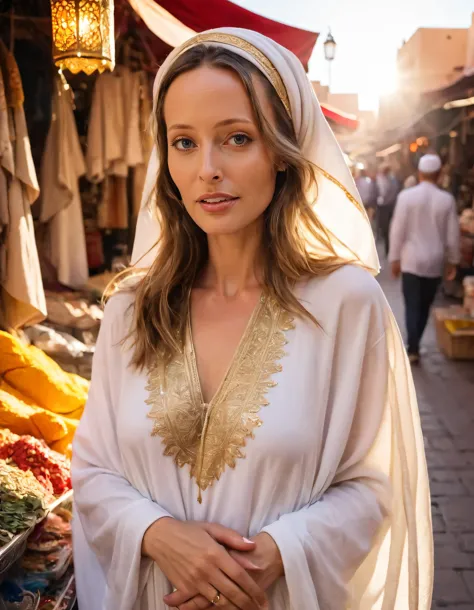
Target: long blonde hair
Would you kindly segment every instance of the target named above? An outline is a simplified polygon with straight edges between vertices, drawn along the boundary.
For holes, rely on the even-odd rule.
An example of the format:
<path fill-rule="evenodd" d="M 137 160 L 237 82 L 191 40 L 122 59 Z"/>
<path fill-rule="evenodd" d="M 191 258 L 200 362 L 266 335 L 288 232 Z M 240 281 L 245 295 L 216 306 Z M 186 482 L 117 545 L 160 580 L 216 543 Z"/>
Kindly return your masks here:
<path fill-rule="evenodd" d="M 193 284 L 208 260 L 207 236 L 193 221 L 180 201 L 180 194 L 170 175 L 167 160 L 168 148 L 167 133 L 163 110 L 165 98 L 171 84 L 179 75 L 205 65 L 222 69 L 232 70 L 240 77 L 252 104 L 258 126 L 266 144 L 286 170 L 277 174 L 275 194 L 264 214 L 263 245 L 263 277 L 266 292 L 277 300 L 283 308 L 297 316 L 317 322 L 293 294 L 295 282 L 313 276 L 326 275 L 345 264 L 335 253 L 328 235 L 313 210 L 314 201 L 308 201 L 306 195 L 310 186 L 316 188 L 316 178 L 314 166 L 300 152 L 291 119 L 270 82 L 249 61 L 221 47 L 210 47 L 202 44 L 191 48 L 178 57 L 162 81 L 156 106 L 156 140 L 160 162 L 155 192 L 161 228 L 156 259 L 144 275 L 127 290 L 134 290 L 133 322 L 130 334 L 133 350 L 131 364 L 139 369 L 153 365 L 158 352 L 168 359 L 182 348 L 189 305 L 188 297 Z M 265 116 L 258 99 L 254 84 L 254 77 L 260 78 L 274 111 L 276 129 Z M 308 234 L 325 245 L 331 255 L 322 258 L 308 251 L 307 243 Z M 124 275 L 129 275 L 134 270 L 127 270 Z"/>

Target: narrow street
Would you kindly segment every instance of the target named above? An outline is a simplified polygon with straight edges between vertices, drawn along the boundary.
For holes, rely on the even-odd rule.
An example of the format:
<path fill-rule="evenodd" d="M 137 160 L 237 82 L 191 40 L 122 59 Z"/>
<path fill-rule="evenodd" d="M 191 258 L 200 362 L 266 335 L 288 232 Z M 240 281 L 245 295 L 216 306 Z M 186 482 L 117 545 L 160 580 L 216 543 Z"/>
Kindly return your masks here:
<path fill-rule="evenodd" d="M 474 406 L 472 398 L 474 394 L 474 363 L 449 361 L 437 349 L 434 325 L 431 321 L 424 338 L 425 353 L 420 366 L 413 369 L 422 421 L 431 484 L 433 524 L 435 535 L 435 580 L 433 609 L 444 608 L 455 610 L 474 610 Z M 392 279 L 386 267 L 380 277 L 380 282 L 403 330 L 403 305 L 400 283 Z"/>

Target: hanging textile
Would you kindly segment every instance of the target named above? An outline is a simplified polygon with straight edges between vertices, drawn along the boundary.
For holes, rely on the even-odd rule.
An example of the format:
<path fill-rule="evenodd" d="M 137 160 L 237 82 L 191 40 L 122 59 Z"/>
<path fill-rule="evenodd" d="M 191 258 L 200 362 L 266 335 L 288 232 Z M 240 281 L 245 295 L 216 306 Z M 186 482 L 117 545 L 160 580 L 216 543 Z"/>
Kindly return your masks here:
<path fill-rule="evenodd" d="M 0 66 L 3 80 L 0 84 L 0 151 L 1 155 L 0 170 L 0 194 L 2 201 L 0 208 L 2 231 L 2 250 L 1 259 L 2 265 L 1 286 L 2 315 L 4 326 L 15 329 L 41 322 L 47 315 L 45 298 L 30 206 L 39 196 L 39 187 L 33 162 L 23 106 L 24 98 L 20 74 L 14 57 L 0 40 Z"/>
<path fill-rule="evenodd" d="M 152 101 L 150 88 L 146 72 L 139 72 L 140 86 L 139 126 L 141 146 L 143 157 L 143 162 L 135 167 L 133 178 L 133 207 L 132 211 L 133 221 L 133 226 L 135 226 L 141 206 L 141 200 L 146 178 L 146 172 L 153 145 L 153 138 L 149 126 L 150 118 L 152 114 Z"/>
<path fill-rule="evenodd" d="M 88 283 L 88 269 L 85 234 L 78 180 L 86 171 L 84 159 L 79 140 L 73 111 L 71 90 L 65 90 L 61 81 L 57 78 L 53 98 L 51 123 L 42 160 L 41 175 L 42 199 L 41 222 L 49 224 L 49 258 L 56 270 L 58 281 L 62 284 L 71 288 L 81 288 Z"/>
<path fill-rule="evenodd" d="M 112 73 L 106 73 L 97 77 L 93 98 L 89 123 L 86 161 L 88 179 L 93 182 L 104 182 L 102 202 L 98 214 L 99 227 L 105 229 L 128 229 L 128 203 L 126 179 L 130 168 L 145 164 L 140 127 L 140 73 L 132 72 L 129 68 L 121 66 Z"/>
<path fill-rule="evenodd" d="M 7 173 L 14 174 L 14 168 L 12 144 L 10 139 L 9 118 L 2 71 L 0 69 L 0 243 L 1 247 L 0 252 L 0 280 L 5 279 L 6 273 L 6 248 L 3 247 L 6 237 L 9 217 L 8 204 L 8 194 Z"/>

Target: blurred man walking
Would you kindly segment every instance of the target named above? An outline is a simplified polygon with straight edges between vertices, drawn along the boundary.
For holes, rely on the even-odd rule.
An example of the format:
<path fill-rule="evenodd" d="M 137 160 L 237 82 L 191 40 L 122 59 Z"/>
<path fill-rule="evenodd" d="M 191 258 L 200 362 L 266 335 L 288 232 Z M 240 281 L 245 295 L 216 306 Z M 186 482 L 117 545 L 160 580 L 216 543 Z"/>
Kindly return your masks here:
<path fill-rule="evenodd" d="M 459 224 L 454 197 L 436 186 L 442 164 L 438 155 L 428 154 L 421 158 L 418 165 L 420 183 L 415 187 L 402 191 L 398 197 L 391 228 L 389 257 L 392 267 L 392 273 L 396 278 L 402 273 L 402 280 L 408 340 L 408 355 L 412 363 L 418 362 L 420 342 L 428 320 L 430 310 L 445 269 L 448 278 L 453 279 L 460 259 L 459 242 Z"/>

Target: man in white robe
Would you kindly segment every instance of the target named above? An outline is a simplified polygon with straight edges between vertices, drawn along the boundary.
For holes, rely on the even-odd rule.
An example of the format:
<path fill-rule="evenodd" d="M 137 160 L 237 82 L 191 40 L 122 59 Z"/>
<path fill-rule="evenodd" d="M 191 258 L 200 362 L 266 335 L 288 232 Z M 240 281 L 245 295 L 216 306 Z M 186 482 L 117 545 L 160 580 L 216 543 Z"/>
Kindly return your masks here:
<path fill-rule="evenodd" d="M 437 181 L 442 165 L 438 155 L 428 154 L 421 158 L 419 164 L 419 185 L 403 191 L 399 195 L 391 229 L 389 261 L 391 261 L 393 274 L 397 277 L 402 274 L 408 341 L 408 352 L 411 363 L 418 363 L 420 344 L 428 319 L 430 310 L 443 275 L 445 263 L 449 265 L 448 273 L 452 276 L 460 259 L 459 238 L 459 224 L 455 201 L 452 195 L 438 188 Z"/>

